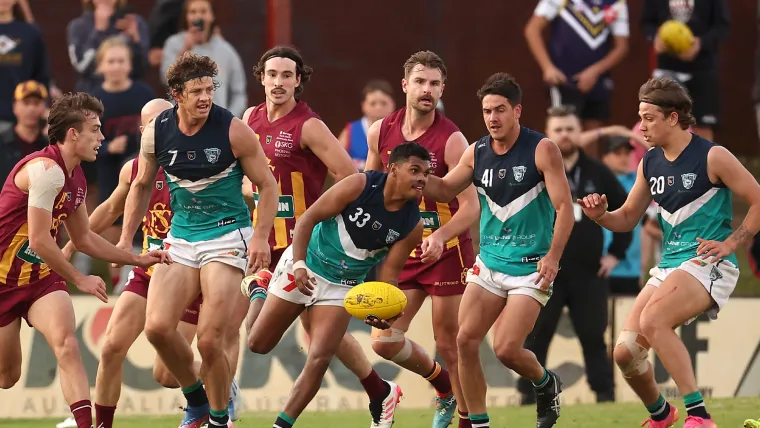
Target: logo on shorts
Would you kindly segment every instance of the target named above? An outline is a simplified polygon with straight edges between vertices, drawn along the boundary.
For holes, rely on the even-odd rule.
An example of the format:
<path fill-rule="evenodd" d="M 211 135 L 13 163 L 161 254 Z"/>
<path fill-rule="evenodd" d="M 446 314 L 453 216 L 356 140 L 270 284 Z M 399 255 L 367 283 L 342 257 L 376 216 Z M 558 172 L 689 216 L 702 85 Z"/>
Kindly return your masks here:
<path fill-rule="evenodd" d="M 462 284 L 466 284 L 467 282 L 466 278 L 469 271 L 469 269 L 468 268 L 464 268 L 461 274 L 461 282 Z"/>
<path fill-rule="evenodd" d="M 514 166 L 516 167 L 512 167 L 513 173 L 513 174 L 515 181 L 520 182 L 524 179 L 524 176 L 527 169 L 525 166 Z"/>
<path fill-rule="evenodd" d="M 697 174 L 693 173 L 687 173 L 681 175 L 683 187 L 688 190 L 692 188 L 694 184 L 697 177 Z"/>
<path fill-rule="evenodd" d="M 375 221 L 372 226 L 373 230 L 379 230 L 382 226 L 381 222 Z"/>
<path fill-rule="evenodd" d="M 71 201 L 72 196 L 71 192 L 66 192 L 65 195 L 66 195 L 66 199 L 67 201 Z"/>
<path fill-rule="evenodd" d="M 156 190 L 161 191 L 164 187 L 164 181 L 157 181 L 156 180 L 155 185 Z"/>
<path fill-rule="evenodd" d="M 386 239 L 386 244 L 391 244 L 397 240 L 400 236 L 400 234 L 392 229 L 389 229 Z"/>
<path fill-rule="evenodd" d="M 709 278 L 712 282 L 717 281 L 723 278 L 723 274 L 718 270 L 716 266 L 713 266 L 710 271 Z"/>
<path fill-rule="evenodd" d="M 195 151 L 188 151 L 187 154 L 187 158 L 190 160 L 194 160 L 196 156 L 196 155 Z"/>
<path fill-rule="evenodd" d="M 506 169 L 501 169 L 498 171 L 498 175 L 499 179 L 503 179 L 506 175 Z"/>
<path fill-rule="evenodd" d="M 479 276 L 480 272 L 480 268 L 479 265 L 475 264 L 470 270 L 471 273 L 476 276 Z"/>
<path fill-rule="evenodd" d="M 691 259 L 690 261 L 698 266 L 703 267 L 707 266 L 707 263 L 699 259 Z"/>
<path fill-rule="evenodd" d="M 221 151 L 220 149 L 216 148 L 205 148 L 204 152 L 208 161 L 208 162 L 213 164 L 217 162 L 219 158 Z"/>
<path fill-rule="evenodd" d="M 167 242 L 163 242 L 164 250 L 169 250 L 169 249 L 171 246 L 171 244 Z"/>
<path fill-rule="evenodd" d="M 293 274 L 287 273 L 287 278 L 289 282 L 283 289 L 284 291 L 289 292 L 290 292 L 297 288 L 295 281 L 295 278 Z"/>

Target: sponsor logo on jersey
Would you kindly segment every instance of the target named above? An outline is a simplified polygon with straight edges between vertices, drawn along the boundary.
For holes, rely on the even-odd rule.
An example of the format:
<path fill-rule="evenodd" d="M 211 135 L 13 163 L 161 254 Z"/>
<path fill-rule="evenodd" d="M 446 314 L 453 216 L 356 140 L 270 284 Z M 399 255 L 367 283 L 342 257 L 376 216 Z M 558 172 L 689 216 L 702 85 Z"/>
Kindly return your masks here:
<path fill-rule="evenodd" d="M 504 179 L 506 175 L 506 169 L 501 169 L 498 171 L 498 175 L 499 179 Z"/>
<path fill-rule="evenodd" d="M 375 221 L 372 226 L 373 230 L 379 230 L 382 226 L 381 222 Z"/>
<path fill-rule="evenodd" d="M 195 151 L 188 151 L 187 154 L 187 158 L 190 160 L 194 160 L 196 156 L 196 155 Z"/>
<path fill-rule="evenodd" d="M 424 211 L 420 211 L 420 215 L 423 220 L 423 227 L 427 229 L 435 229 L 440 228 L 440 218 L 438 212 Z"/>
<path fill-rule="evenodd" d="M 233 217 L 229 217 L 219 220 L 217 223 L 217 227 L 221 227 L 236 223 L 236 219 Z"/>
<path fill-rule="evenodd" d="M 668 186 L 673 186 L 675 181 L 674 178 L 674 176 L 668 176 L 667 178 L 667 182 Z"/>
<path fill-rule="evenodd" d="M 164 181 L 157 181 L 156 180 L 155 185 L 156 190 L 161 191 L 164 187 Z"/>

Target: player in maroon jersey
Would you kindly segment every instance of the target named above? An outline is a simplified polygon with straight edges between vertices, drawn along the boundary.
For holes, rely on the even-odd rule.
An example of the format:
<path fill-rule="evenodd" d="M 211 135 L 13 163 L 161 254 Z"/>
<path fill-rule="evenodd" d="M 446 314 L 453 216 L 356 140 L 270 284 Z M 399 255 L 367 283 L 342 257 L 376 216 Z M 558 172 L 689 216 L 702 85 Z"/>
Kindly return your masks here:
<path fill-rule="evenodd" d="M 21 369 L 20 326 L 22 317 L 43 335 L 56 355 L 64 398 L 70 406 L 78 428 L 90 428 L 92 424 L 89 384 L 81 358 L 75 333 L 76 321 L 66 282 L 71 281 L 82 291 L 107 301 L 105 284 L 100 277 L 83 275 L 67 261 L 55 242 L 60 226 L 64 224 L 70 237 L 82 252 L 112 262 L 141 266 L 147 268 L 158 262 L 171 262 L 163 251 L 153 251 L 139 256 L 117 248 L 90 230 L 84 200 L 86 196 L 86 182 L 80 165 L 82 161 L 93 162 L 103 138 L 99 117 L 103 112 L 102 102 L 85 93 L 65 94 L 53 104 L 49 116 L 49 146 L 22 159 L 6 179 L 0 197 L 0 249 L 0 388 L 10 388 L 19 380 Z"/>
<path fill-rule="evenodd" d="M 474 187 L 470 186 L 450 203 L 438 203 L 427 197 L 421 198 L 420 209 L 425 225 L 422 244 L 411 253 L 399 280 L 399 286 L 407 296 L 408 303 L 403 316 L 388 330 L 373 329 L 373 348 L 378 355 L 424 377 L 435 388 L 437 407 L 432 428 L 446 428 L 451 422 L 458 407 L 460 416 L 459 426 L 469 426 L 469 420 L 459 381 L 456 340 L 458 329 L 457 313 L 465 285 L 465 272 L 474 264 L 474 252 L 468 228 L 479 216 L 479 205 Z M 441 177 L 456 166 L 469 144 L 456 125 L 435 109 L 443 92 L 447 72 L 443 60 L 433 52 L 422 51 L 414 54 L 405 62 L 402 88 L 406 96 L 406 106 L 370 126 L 368 133 L 369 150 L 365 170 L 384 170 L 388 163 L 388 156 L 395 147 L 407 141 L 416 141 L 431 153 L 431 170 L 434 175 Z M 437 350 L 449 371 L 442 368 L 421 346 L 404 337 L 412 320 L 428 295 L 432 296 L 433 326 Z"/>
<path fill-rule="evenodd" d="M 338 181 L 358 171 L 348 154 L 317 114 L 312 111 L 307 104 L 297 98 L 302 92 L 312 73 L 312 69 L 305 64 L 299 52 L 291 47 L 275 47 L 264 53 L 254 70 L 255 78 L 264 85 L 266 99 L 264 103 L 246 110 L 243 119 L 257 134 L 280 190 L 279 208 L 269 240 L 272 257 L 269 269 L 273 271 L 285 249 L 291 244 L 295 225 L 300 216 L 321 196 L 328 170 Z M 400 394 L 398 387 L 391 382 L 383 381 L 374 370 L 357 341 L 351 335 L 346 334 L 336 355 L 359 378 L 369 396 L 374 427 L 390 427 Z M 247 292 L 251 302 L 245 326 L 249 332 L 263 305 L 266 294 L 261 281 L 255 281 Z M 289 411 L 301 412 L 308 404 L 310 398 L 303 394 L 309 387 L 294 390 L 285 408 Z M 309 348 L 309 358 L 320 356 L 320 341 L 318 337 Z M 305 311 L 301 318 L 305 331 L 309 331 L 309 311 Z M 270 272 L 259 272 L 258 276 L 271 276 Z"/>

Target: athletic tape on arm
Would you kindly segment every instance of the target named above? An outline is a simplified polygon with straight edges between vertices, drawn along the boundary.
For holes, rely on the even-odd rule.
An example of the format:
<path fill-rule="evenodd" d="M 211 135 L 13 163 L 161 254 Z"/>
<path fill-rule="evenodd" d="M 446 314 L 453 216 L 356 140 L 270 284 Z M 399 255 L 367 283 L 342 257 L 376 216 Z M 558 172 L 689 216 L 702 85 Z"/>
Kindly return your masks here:
<path fill-rule="evenodd" d="M 25 166 L 29 179 L 28 205 L 48 211 L 52 212 L 57 197 L 65 182 L 65 176 L 63 171 L 58 165 L 54 165 L 46 169 L 43 161 L 38 161 Z"/>
<path fill-rule="evenodd" d="M 155 154 L 155 120 L 151 120 L 151 121 L 143 130 L 141 138 L 141 152 L 145 154 Z"/>

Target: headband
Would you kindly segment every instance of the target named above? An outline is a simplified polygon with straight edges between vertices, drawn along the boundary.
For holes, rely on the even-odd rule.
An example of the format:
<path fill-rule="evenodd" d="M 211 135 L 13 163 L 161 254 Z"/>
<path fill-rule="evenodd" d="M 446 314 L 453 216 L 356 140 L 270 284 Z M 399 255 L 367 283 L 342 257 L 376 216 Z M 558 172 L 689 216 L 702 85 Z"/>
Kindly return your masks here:
<path fill-rule="evenodd" d="M 186 78 L 183 82 L 184 83 L 188 82 L 188 81 L 200 78 L 208 77 L 213 79 L 214 76 L 206 72 L 199 72 L 201 73 L 196 73 L 191 75 Z"/>

